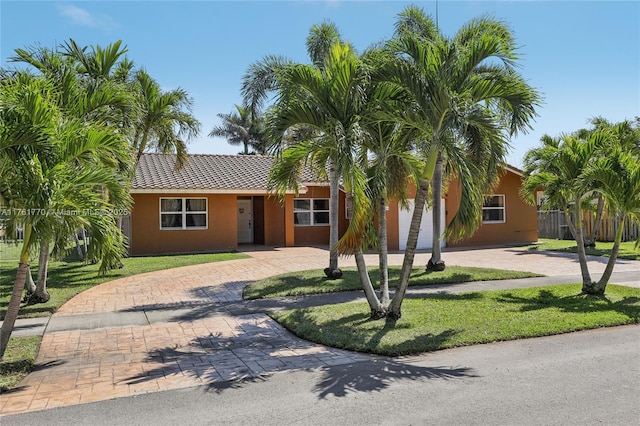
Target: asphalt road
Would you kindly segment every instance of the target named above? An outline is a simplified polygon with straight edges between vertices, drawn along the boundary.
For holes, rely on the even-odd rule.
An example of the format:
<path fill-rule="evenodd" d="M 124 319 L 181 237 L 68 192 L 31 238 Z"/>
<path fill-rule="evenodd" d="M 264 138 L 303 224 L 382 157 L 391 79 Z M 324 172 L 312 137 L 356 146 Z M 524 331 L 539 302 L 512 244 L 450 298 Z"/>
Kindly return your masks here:
<path fill-rule="evenodd" d="M 5 417 L 0 420 L 1 426 L 24 425 L 283 425 L 427 425 L 640 425 L 640 326 L 626 326 L 541 338 L 452 349 L 410 358 L 392 359 L 386 358 L 318 370 L 277 373 L 255 381 L 156 393 Z"/>

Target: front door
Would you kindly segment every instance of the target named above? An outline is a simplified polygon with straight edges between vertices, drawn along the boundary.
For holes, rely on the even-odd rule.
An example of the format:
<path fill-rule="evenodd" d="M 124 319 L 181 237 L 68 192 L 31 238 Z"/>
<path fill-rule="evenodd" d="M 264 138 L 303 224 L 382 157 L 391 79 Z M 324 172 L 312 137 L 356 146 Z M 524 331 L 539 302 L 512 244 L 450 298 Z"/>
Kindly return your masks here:
<path fill-rule="evenodd" d="M 237 199 L 237 212 L 238 234 L 238 243 L 253 243 L 253 224 L 252 199 Z"/>

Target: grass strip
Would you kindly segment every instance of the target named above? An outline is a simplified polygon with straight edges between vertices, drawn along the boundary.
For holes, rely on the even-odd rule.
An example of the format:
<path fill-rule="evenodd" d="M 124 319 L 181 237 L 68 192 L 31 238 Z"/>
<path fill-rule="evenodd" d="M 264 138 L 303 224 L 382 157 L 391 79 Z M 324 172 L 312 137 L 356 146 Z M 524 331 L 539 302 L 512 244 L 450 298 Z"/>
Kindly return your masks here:
<path fill-rule="evenodd" d="M 248 300 L 256 299 L 349 291 L 362 290 L 358 274 L 355 268 L 344 268 L 342 278 L 334 280 L 327 280 L 322 270 L 312 270 L 288 273 L 267 278 L 253 283 L 244 288 L 243 297 Z M 414 268 L 410 277 L 410 286 L 418 286 L 478 281 L 514 279 L 543 276 L 535 273 L 484 268 L 448 266 L 445 271 L 434 273 L 425 271 L 424 267 Z M 395 285 L 400 275 L 401 266 L 389 266 L 389 278 L 390 286 Z M 369 273 L 375 288 L 379 287 L 379 269 L 371 269 Z"/>
<path fill-rule="evenodd" d="M 596 328 L 638 323 L 640 319 L 640 289 L 611 285 L 607 286 L 606 296 L 597 297 L 580 294 L 581 288 L 580 284 L 573 284 L 501 291 L 494 291 L 431 295 L 418 298 L 406 298 L 403 304 L 402 317 L 398 322 L 383 320 L 371 320 L 367 303 L 348 303 L 283 311 L 271 314 L 273 318 L 299 337 L 325 345 L 354 351 L 391 356 L 415 354 L 461 346 L 558 334 Z"/>
<path fill-rule="evenodd" d="M 577 243 L 573 240 L 540 239 L 536 244 L 529 246 L 529 250 L 541 250 L 554 251 L 566 253 L 577 253 Z M 621 242 L 618 258 L 629 260 L 640 260 L 640 247 L 636 248 L 633 241 Z M 613 242 L 597 242 L 595 247 L 586 247 L 586 254 L 595 256 L 610 257 L 612 250 Z"/>
<path fill-rule="evenodd" d="M 0 363 L 0 393 L 12 388 L 24 377 L 30 372 L 33 366 L 41 340 L 41 336 L 30 336 L 28 337 L 12 337 L 9 341 L 4 358 Z"/>

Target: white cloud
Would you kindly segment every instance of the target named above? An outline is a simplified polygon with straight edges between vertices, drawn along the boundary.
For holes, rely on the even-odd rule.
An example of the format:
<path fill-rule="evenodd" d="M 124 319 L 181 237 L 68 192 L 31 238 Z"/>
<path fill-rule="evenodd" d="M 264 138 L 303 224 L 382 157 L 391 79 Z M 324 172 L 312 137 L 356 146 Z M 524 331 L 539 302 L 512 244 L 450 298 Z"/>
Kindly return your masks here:
<path fill-rule="evenodd" d="M 115 24 L 109 16 L 105 15 L 95 15 L 85 9 L 69 4 L 62 5 L 58 5 L 58 9 L 62 16 L 69 18 L 71 22 L 77 25 L 94 28 L 109 29 L 113 28 Z"/>

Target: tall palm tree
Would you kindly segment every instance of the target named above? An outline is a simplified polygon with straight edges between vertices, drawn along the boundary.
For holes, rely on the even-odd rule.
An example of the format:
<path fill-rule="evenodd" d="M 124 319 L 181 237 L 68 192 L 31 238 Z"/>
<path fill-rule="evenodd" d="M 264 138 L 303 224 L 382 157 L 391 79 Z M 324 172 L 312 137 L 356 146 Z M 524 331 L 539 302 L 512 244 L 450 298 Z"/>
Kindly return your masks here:
<path fill-rule="evenodd" d="M 432 254 L 426 266 L 427 271 L 443 271 L 446 266 L 441 254 L 442 226 L 441 220 L 442 202 L 442 189 L 443 179 L 444 163 L 442 152 L 440 152 L 436 161 L 433 178 L 431 182 L 432 196 L 431 204 L 432 216 L 432 230 L 433 234 L 432 249 Z M 435 40 L 441 37 L 438 27 L 428 15 L 426 15 L 423 9 L 414 5 L 409 5 L 399 14 L 395 24 L 395 36 L 400 37 L 405 34 L 412 33 L 426 40 Z"/>
<path fill-rule="evenodd" d="M 10 59 L 15 62 L 32 65 L 52 87 L 49 97 L 65 117 L 67 128 L 71 129 L 70 122 L 85 123 L 102 128 L 108 127 L 121 134 L 120 116 L 126 116 L 130 110 L 130 100 L 124 82 L 117 83 L 112 77 L 112 68 L 118 66 L 118 61 L 126 51 L 119 41 L 104 48 L 92 46 L 89 53 L 86 48 L 81 48 L 71 39 L 63 45 L 60 51 L 54 51 L 46 48 L 16 49 L 16 55 Z M 50 298 L 46 289 L 47 267 L 51 251 L 51 241 L 55 242 L 54 249 L 59 252 L 64 251 L 69 235 L 77 235 L 78 229 L 84 230 L 83 223 L 78 217 L 67 215 L 54 215 L 46 217 L 46 226 L 40 226 L 37 238 L 40 252 L 39 258 L 37 284 L 27 300 L 31 303 L 44 303 Z M 117 155 L 112 146 L 96 147 L 92 148 L 93 157 L 87 160 L 111 168 L 115 167 L 124 175 L 128 176 L 131 169 L 131 157 L 126 155 Z M 68 142 L 77 140 L 77 135 L 82 134 L 82 128 L 65 136 Z M 80 166 L 87 153 L 74 159 L 76 166 Z M 105 192 L 104 187 L 102 196 L 108 199 L 114 195 Z M 123 154 L 127 143 L 119 147 L 119 153 Z M 12 80 L 8 78 L 4 82 L 9 85 Z M 96 253 L 96 245 L 92 244 L 93 252 Z M 101 260 L 99 255 L 92 260 Z M 128 182 L 123 182 L 124 186 L 128 188 Z M 59 167 L 52 170 L 60 171 Z M 85 237 L 85 251 L 87 241 Z"/>
<path fill-rule="evenodd" d="M 250 66 L 243 78 L 242 92 L 244 99 L 244 104 L 248 106 L 254 115 L 259 113 L 260 109 L 270 96 L 279 95 L 282 100 L 282 93 L 286 92 L 288 87 L 292 86 L 291 76 L 295 74 L 300 65 L 280 56 L 269 55 Z M 339 187 L 338 183 L 340 178 L 338 166 L 331 161 L 329 156 L 316 156 L 314 162 L 319 175 L 327 174 L 330 182 L 330 244 L 329 267 L 324 270 L 329 279 L 341 276 L 342 272 L 338 266 L 338 251 L 336 245 L 338 241 L 338 195 Z M 313 26 L 306 41 L 307 49 L 313 65 L 306 66 L 306 70 L 312 74 L 321 73 L 330 54 L 330 48 L 340 41 L 340 35 L 334 23 L 326 22 L 321 24 Z M 313 140 L 314 125 L 299 124 L 283 125 L 284 121 L 276 118 L 282 109 L 283 102 L 280 103 L 279 111 L 273 111 L 269 114 L 273 117 L 270 121 L 281 123 L 275 128 L 268 127 L 267 131 L 273 144 L 272 151 L 282 157 L 287 146 Z M 288 154 L 290 158 L 282 161 L 291 163 L 294 150 L 290 150 Z M 285 179 L 278 171 L 273 175 Z M 305 145 L 296 152 L 306 150 Z M 305 155 L 300 154 L 298 158 L 302 160 Z M 324 157 L 325 164 L 318 163 Z M 277 185 L 273 188 L 282 187 Z"/>
<path fill-rule="evenodd" d="M 500 22 L 487 18 L 474 20 L 462 27 L 454 37 L 429 40 L 409 32 L 391 41 L 390 48 L 399 53 L 396 61 L 379 73 L 378 78 L 402 86 L 412 98 L 413 108 L 398 112 L 390 117 L 421 132 L 422 143 L 417 147 L 426 160 L 419 181 L 400 280 L 390 307 L 390 318 L 400 318 L 402 304 L 414 258 L 420 223 L 428 189 L 439 155 L 445 156 L 456 176 L 460 177 L 462 198 L 460 206 L 447 230 L 448 235 L 459 238 L 477 227 L 480 221 L 480 208 L 484 189 L 488 187 L 505 157 L 509 135 L 526 129 L 535 112 L 538 95 L 513 68 L 517 59 L 513 40 L 507 27 Z"/>
<path fill-rule="evenodd" d="M 0 173 L 0 194 L 8 208 L 25 208 L 26 204 L 20 202 L 10 189 L 16 181 L 18 173 L 22 185 L 35 190 L 40 184 L 37 174 L 37 164 L 34 153 L 47 147 L 57 117 L 46 98 L 41 93 L 51 89 L 42 78 L 36 81 L 22 77 L 19 85 L 7 84 L 4 77 L 0 86 L 0 99 L 2 103 L 0 110 Z M 33 246 L 32 233 L 33 225 L 31 221 L 23 221 L 24 234 L 18 269 L 15 278 L 12 292 L 0 332 L 0 360 L 3 356 L 18 314 L 22 292 L 29 268 L 30 251 Z M 8 225 L 11 229 L 16 224 L 10 216 Z M 10 174 L 15 177 L 10 179 Z M 34 169 L 34 173 L 28 172 Z"/>
<path fill-rule="evenodd" d="M 377 209 L 377 226 L 380 280 L 380 302 L 387 309 L 389 302 L 388 259 L 387 214 L 388 202 L 391 197 L 405 205 L 408 198 L 407 188 L 409 182 L 414 181 L 420 167 L 420 160 L 412 153 L 412 141 L 411 130 L 399 124 L 383 121 L 371 122 L 365 118 L 362 123 L 366 133 L 364 144 L 367 150 L 368 172 L 368 185 L 371 196 Z"/>
<path fill-rule="evenodd" d="M 266 148 L 264 130 L 262 121 L 260 117 L 253 114 L 249 107 L 235 105 L 236 111 L 226 114 L 218 114 L 218 117 L 222 119 L 222 124 L 213 128 L 208 135 L 211 137 L 225 137 L 230 145 L 243 145 L 243 150 L 242 154 L 246 155 L 255 152 L 262 154 L 266 154 Z"/>
<path fill-rule="evenodd" d="M 276 126 L 282 135 L 290 128 L 302 125 L 315 130 L 310 139 L 284 149 L 281 157 L 276 161 L 272 178 L 273 188 L 281 192 L 295 185 L 301 165 L 305 163 L 312 165 L 319 174 L 328 176 L 330 188 L 330 263 L 325 272 L 328 277 L 336 278 L 342 275 L 338 267 L 338 203 L 340 179 L 354 168 L 354 153 L 359 147 L 362 136 L 359 124 L 359 113 L 363 108 L 365 103 L 363 86 L 366 80 L 366 69 L 350 46 L 337 41 L 333 46 L 325 60 L 324 68 L 320 70 L 312 65 L 297 65 L 290 67 L 282 77 L 280 95 L 276 109 Z"/>

